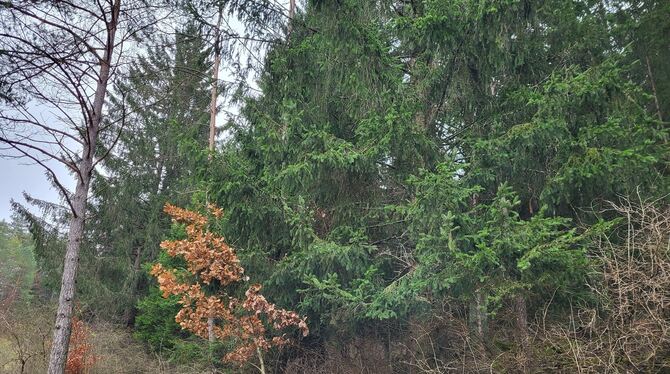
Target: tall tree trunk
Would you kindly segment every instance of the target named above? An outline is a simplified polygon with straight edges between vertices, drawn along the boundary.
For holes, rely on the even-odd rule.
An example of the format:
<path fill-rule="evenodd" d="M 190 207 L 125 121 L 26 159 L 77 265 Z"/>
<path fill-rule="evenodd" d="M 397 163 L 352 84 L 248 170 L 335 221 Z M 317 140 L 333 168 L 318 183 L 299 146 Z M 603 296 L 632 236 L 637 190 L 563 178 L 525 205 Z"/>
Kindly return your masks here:
<path fill-rule="evenodd" d="M 528 331 L 526 302 L 523 295 L 518 295 L 514 297 L 514 308 L 517 337 L 520 350 L 519 358 L 520 358 L 521 371 L 528 374 L 531 370 L 531 364 L 532 358 L 530 346 L 530 340 Z"/>
<path fill-rule="evenodd" d="M 216 130 L 217 101 L 218 97 L 218 79 L 221 56 L 221 42 L 220 29 L 223 16 L 223 8 L 220 6 L 218 16 L 217 27 L 215 31 L 214 60 L 212 76 L 213 81 L 211 89 L 210 110 L 209 147 L 210 154 L 209 159 L 211 160 L 214 150 Z"/>
<path fill-rule="evenodd" d="M 294 18 L 295 14 L 296 4 L 295 0 L 289 0 L 289 10 L 288 19 L 289 17 L 287 28 L 287 36 L 291 36 L 290 35 L 292 31 L 292 22 Z"/>
<path fill-rule="evenodd" d="M 80 176 L 72 201 L 73 214 L 70 220 L 68 238 L 62 277 L 62 281 L 56 318 L 54 334 L 48 369 L 48 374 L 63 374 L 65 361 L 67 356 L 72 325 L 76 275 L 79 261 L 79 253 L 84 232 L 84 222 L 86 210 L 86 202 L 90 181 L 91 159 L 87 157 L 80 162 L 79 169 Z"/>
<path fill-rule="evenodd" d="M 291 21 L 294 17 L 295 16 L 296 2 L 295 0 L 290 0 L 289 3 L 289 18 Z"/>
<path fill-rule="evenodd" d="M 220 30 L 223 14 L 223 8 L 219 7 L 217 24 L 215 32 L 214 61 L 212 75 L 211 99 L 210 100 L 210 116 L 209 149 L 210 153 L 208 157 L 211 161 L 215 147 L 216 124 L 218 89 L 218 77 L 221 58 L 220 35 Z M 214 327 L 214 318 L 210 316 L 207 321 L 208 329 L 208 340 L 210 345 L 215 342 Z"/>
<path fill-rule="evenodd" d="M 215 32 L 214 59 L 212 78 L 213 80 L 211 89 L 210 110 L 209 154 L 208 159 L 211 160 L 215 149 L 216 121 L 218 92 L 218 77 L 221 58 L 221 48 L 220 31 L 223 15 L 223 7 L 219 7 L 217 24 Z M 210 316 L 207 321 L 208 329 L 208 339 L 210 346 L 215 342 L 216 338 L 214 334 L 214 318 Z"/>
<path fill-rule="evenodd" d="M 78 179 L 74 195 L 72 199 L 72 215 L 70 221 L 58 308 L 56 316 L 53 339 L 48 368 L 48 374 L 60 374 L 64 372 L 72 326 L 72 320 L 74 305 L 76 276 L 79 262 L 79 254 L 84 233 L 84 227 L 87 204 L 87 199 L 93 167 L 95 148 L 102 119 L 102 110 L 107 90 L 107 86 L 109 78 L 116 31 L 120 9 L 120 0 L 115 0 L 112 10 L 111 18 L 107 23 L 107 35 L 106 46 L 103 57 L 100 62 L 100 69 L 90 119 L 87 128 L 86 140 L 82 150 L 81 159 L 78 164 Z"/>
<path fill-rule="evenodd" d="M 135 252 L 135 257 L 133 265 L 133 273 L 130 287 L 129 291 L 130 295 L 131 304 L 127 306 L 124 312 L 123 320 L 127 326 L 131 326 L 134 322 L 136 314 L 136 309 L 134 304 L 134 300 L 137 293 L 139 287 L 140 273 L 141 259 L 142 247 L 138 246 Z"/>

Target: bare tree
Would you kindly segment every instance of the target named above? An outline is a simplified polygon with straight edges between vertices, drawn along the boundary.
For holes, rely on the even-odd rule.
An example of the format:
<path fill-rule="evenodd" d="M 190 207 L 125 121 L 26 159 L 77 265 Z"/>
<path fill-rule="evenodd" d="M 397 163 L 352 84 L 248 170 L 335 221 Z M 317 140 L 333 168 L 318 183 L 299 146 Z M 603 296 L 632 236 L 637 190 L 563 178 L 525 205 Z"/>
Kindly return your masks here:
<path fill-rule="evenodd" d="M 0 78 L 3 94 L 0 109 L 0 156 L 25 158 L 44 168 L 48 177 L 60 191 L 70 211 L 69 228 L 48 373 L 63 373 L 70 339 L 75 292 L 75 282 L 87 208 L 87 198 L 93 170 L 111 149 L 100 151 L 99 139 L 113 128 L 119 128 L 103 121 L 105 98 L 112 81 L 123 61 L 122 52 L 129 47 L 129 41 L 155 24 L 156 20 L 145 2 L 134 0 L 70 0 L 48 1 L 21 0 L 17 1 L 0 1 Z M 74 193 L 68 191 L 53 166 L 55 162 L 62 164 L 77 179 Z M 108 135 L 117 140 L 120 133 Z"/>

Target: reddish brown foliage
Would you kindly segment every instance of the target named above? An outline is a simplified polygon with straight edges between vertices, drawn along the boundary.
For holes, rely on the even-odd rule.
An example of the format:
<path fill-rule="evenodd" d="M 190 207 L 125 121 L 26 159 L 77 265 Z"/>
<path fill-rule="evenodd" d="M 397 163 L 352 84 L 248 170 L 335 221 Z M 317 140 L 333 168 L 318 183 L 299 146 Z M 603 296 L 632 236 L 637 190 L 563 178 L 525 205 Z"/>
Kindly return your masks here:
<path fill-rule="evenodd" d="M 92 351 L 92 346 L 89 341 L 91 333 L 87 325 L 81 320 L 75 317 L 72 319 L 72 329 L 65 371 L 68 374 L 82 374 L 87 372 L 96 363 L 96 358 Z"/>
<path fill-rule="evenodd" d="M 259 292 L 262 286 L 257 284 L 251 285 L 245 294 L 247 299 L 239 300 L 224 293 L 217 295 L 207 295 L 203 290 L 200 283 L 209 284 L 214 280 L 218 281 L 222 289 L 243 279 L 244 271 L 233 249 L 226 244 L 223 238 L 207 230 L 208 219 L 204 215 L 167 204 L 164 210 L 177 222 L 186 224 L 187 239 L 161 242 L 161 246 L 171 257 L 180 256 L 186 260 L 189 272 L 197 277 L 197 282 L 188 282 L 178 277 L 174 271 L 157 264 L 151 269 L 151 274 L 156 277 L 164 297 L 177 294 L 182 308 L 174 319 L 182 327 L 207 340 L 209 333 L 207 319 L 213 318 L 220 323 L 214 326 L 213 333 L 220 340 L 234 340 L 237 344 L 237 348 L 225 356 L 224 360 L 241 364 L 247 362 L 259 349 L 264 351 L 276 346 L 282 346 L 290 341 L 283 335 L 270 337 L 261 316 L 277 331 L 292 326 L 297 326 L 305 337 L 309 332 L 306 322 L 295 312 L 283 310 L 270 303 Z M 208 209 L 212 215 L 219 218 L 223 211 L 209 204 Z"/>

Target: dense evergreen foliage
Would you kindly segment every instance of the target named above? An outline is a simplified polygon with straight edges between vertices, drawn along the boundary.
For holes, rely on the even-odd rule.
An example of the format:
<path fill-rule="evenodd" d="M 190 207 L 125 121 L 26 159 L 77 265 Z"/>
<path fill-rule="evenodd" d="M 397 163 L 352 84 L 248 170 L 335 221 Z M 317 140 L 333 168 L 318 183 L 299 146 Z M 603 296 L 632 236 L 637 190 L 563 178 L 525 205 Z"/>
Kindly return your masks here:
<path fill-rule="evenodd" d="M 146 271 L 156 263 L 183 270 L 187 265 L 160 252 L 160 241 L 183 236 L 182 229 L 161 212 L 166 202 L 205 212 L 208 203 L 219 205 L 226 214 L 213 226 L 235 250 L 251 283 L 260 283 L 271 303 L 306 316 L 311 335 L 298 339 L 300 349 L 275 350 L 269 365 L 278 372 L 332 372 L 339 361 L 341 372 L 451 372 L 457 367 L 464 372 L 624 371 L 657 372 L 670 369 L 670 339 L 653 340 L 654 352 L 607 351 L 596 343 L 594 329 L 612 325 L 613 309 L 611 260 L 628 244 L 628 260 L 647 261 L 647 242 L 630 237 L 633 229 L 659 236 L 654 248 L 662 263 L 652 270 L 661 285 L 670 277 L 670 252 L 657 244 L 669 235 L 664 221 L 631 218 L 633 206 L 667 212 L 670 164 L 670 4 L 664 1 L 584 0 L 426 0 L 420 1 L 308 0 L 290 22 L 290 32 L 283 40 L 263 27 L 275 27 L 282 10 L 261 1 L 185 4 L 191 15 L 177 34 L 147 42 L 146 56 L 127 69 L 127 76 L 110 100 L 109 121 L 122 135 L 101 142 L 99 153 L 115 146 L 93 182 L 93 211 L 87 223 L 86 248 L 79 284 L 86 311 L 100 318 L 126 323 L 154 350 L 175 358 L 208 361 L 221 370 L 234 369 L 206 352 L 231 350 L 230 346 L 201 344 L 173 321 L 179 308 L 174 298 L 163 299 Z M 258 68 L 257 88 L 232 92 L 241 112 L 229 119 L 214 155 L 206 151 L 212 49 L 203 10 L 216 5 L 230 8 L 229 17 L 240 15 L 250 40 L 262 34 L 264 47 L 244 49 L 240 39 L 225 57 L 238 75 Z M 46 288 L 58 286 L 49 276 L 58 235 L 32 216 L 38 267 Z M 625 331 L 632 344 L 643 344 L 643 329 Z M 666 303 L 660 310 L 657 324 L 668 324 L 670 312 Z M 579 357 L 570 342 L 593 348 Z M 255 60 L 243 68 L 236 59 L 242 55 Z M 655 290 L 662 300 L 670 300 L 669 290 Z"/>
<path fill-rule="evenodd" d="M 33 286 L 35 279 L 35 275 L 36 265 L 33 252 L 33 244 L 25 227 L 17 222 L 8 223 L 4 221 L 0 221 L 0 300 L 13 300 L 30 297 L 29 292 Z"/>

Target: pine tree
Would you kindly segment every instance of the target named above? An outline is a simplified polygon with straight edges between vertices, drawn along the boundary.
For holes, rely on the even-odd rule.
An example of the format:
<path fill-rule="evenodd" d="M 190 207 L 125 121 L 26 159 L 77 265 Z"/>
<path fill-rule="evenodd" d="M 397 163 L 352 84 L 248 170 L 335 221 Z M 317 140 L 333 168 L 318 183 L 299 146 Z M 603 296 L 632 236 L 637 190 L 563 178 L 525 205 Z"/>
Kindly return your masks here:
<path fill-rule="evenodd" d="M 593 223 L 597 217 L 587 208 L 598 209 L 604 201 L 639 189 L 645 195 L 659 195 L 666 187 L 667 134 L 663 124 L 654 118 L 654 105 L 625 44 L 608 43 L 614 32 L 609 22 L 615 11 L 599 1 L 501 2 L 475 1 L 448 2 L 376 3 L 354 1 L 308 2 L 289 43 L 271 49 L 260 85 L 264 95 L 248 99 L 243 110 L 245 124 L 239 124 L 216 177 L 217 200 L 231 215 L 226 233 L 244 248 L 242 260 L 253 264 L 254 276 L 267 279 L 268 292 L 283 305 L 299 305 L 312 321 L 320 321 L 314 332 L 324 339 L 362 327 L 380 326 L 428 310 L 443 300 L 457 298 L 480 322 L 506 305 L 517 318 L 518 343 L 526 370 L 532 370 L 532 353 L 527 340 L 527 317 L 548 298 L 549 288 L 558 299 L 581 295 L 589 261 L 581 240 L 589 240 L 577 222 Z"/>

